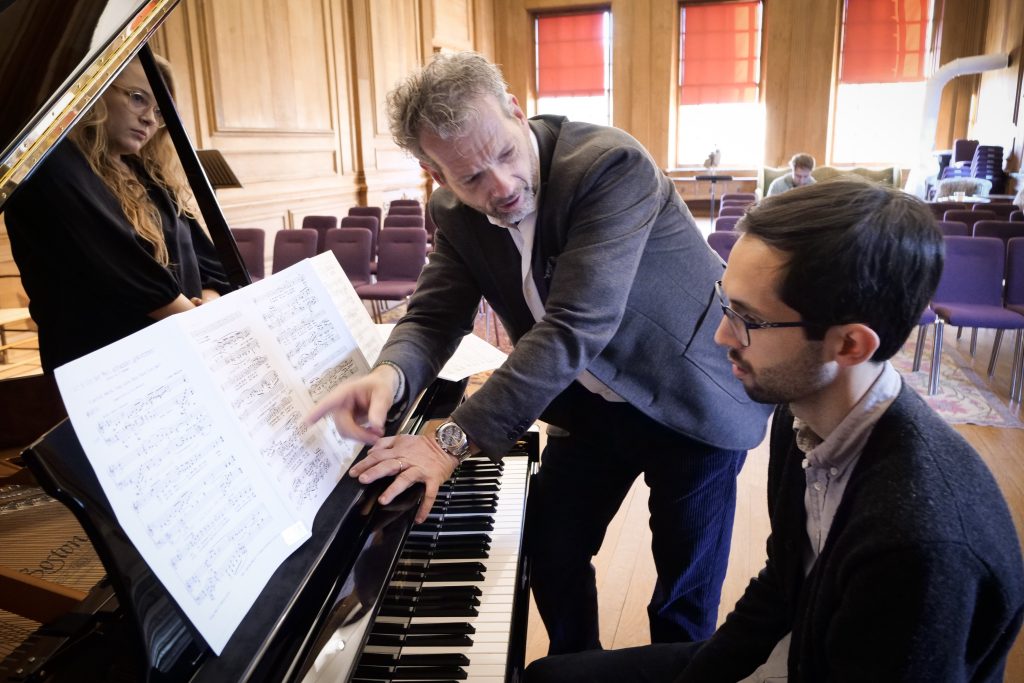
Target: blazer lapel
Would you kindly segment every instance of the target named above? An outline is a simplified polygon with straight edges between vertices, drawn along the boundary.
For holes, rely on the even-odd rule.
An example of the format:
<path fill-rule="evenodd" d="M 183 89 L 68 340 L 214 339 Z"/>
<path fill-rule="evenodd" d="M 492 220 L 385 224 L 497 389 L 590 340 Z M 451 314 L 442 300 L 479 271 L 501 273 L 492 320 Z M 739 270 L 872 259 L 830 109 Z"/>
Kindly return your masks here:
<path fill-rule="evenodd" d="M 563 117 L 549 116 L 530 118 L 530 126 L 538 142 L 540 182 L 539 193 L 541 204 L 538 208 L 533 247 L 531 256 L 532 276 L 542 301 L 546 301 L 557 258 L 561 248 L 557 227 L 549 224 L 544 215 L 543 203 L 546 199 L 546 189 L 558 136 L 561 126 L 567 119 Z"/>

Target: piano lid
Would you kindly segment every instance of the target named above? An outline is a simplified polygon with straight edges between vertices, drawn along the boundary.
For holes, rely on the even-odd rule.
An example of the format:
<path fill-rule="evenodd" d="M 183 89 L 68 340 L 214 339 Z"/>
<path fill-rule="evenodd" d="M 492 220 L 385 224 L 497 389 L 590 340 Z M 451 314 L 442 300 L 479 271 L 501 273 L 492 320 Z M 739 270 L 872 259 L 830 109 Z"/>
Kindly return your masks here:
<path fill-rule="evenodd" d="M 0 210 L 16 188 L 74 124 L 139 49 L 176 5 L 177 0 L 0 0 L 0 93 L 4 93 L 4 103 L 0 110 Z"/>

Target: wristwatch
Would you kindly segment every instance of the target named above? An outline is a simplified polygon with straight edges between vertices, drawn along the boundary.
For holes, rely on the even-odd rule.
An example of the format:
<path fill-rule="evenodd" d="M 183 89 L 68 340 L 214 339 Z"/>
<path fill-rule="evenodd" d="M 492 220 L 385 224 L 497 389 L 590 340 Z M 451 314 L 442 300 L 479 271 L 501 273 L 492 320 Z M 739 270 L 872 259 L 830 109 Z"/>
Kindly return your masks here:
<path fill-rule="evenodd" d="M 461 462 L 467 458 L 470 454 L 470 448 L 468 438 L 464 431 L 454 421 L 450 421 L 440 424 L 435 431 L 435 440 L 441 449 Z"/>

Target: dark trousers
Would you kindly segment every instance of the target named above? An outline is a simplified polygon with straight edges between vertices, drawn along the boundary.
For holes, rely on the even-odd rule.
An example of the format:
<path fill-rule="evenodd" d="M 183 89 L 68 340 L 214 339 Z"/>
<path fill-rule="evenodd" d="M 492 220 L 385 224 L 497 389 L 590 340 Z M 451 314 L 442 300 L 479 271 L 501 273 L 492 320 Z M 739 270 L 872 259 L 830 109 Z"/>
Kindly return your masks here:
<path fill-rule="evenodd" d="M 599 551 L 607 527 L 637 477 L 642 473 L 650 490 L 649 507 L 653 554 L 658 577 L 648 609 L 652 642 L 696 641 L 708 638 L 715 629 L 722 584 L 726 571 L 735 509 L 736 481 L 746 452 L 717 449 L 693 440 L 656 423 L 626 403 L 610 403 L 574 384 L 554 402 L 544 418 L 569 432 L 568 436 L 549 436 L 538 474 L 531 485 L 526 524 L 526 545 L 531 561 L 531 586 L 550 639 L 549 655 L 600 648 L 596 580 L 591 558 Z"/>
<path fill-rule="evenodd" d="M 525 672 L 525 683 L 668 683 L 682 672 L 702 643 L 661 643 L 645 646 L 605 651 L 589 651 L 543 658 L 532 662 Z"/>

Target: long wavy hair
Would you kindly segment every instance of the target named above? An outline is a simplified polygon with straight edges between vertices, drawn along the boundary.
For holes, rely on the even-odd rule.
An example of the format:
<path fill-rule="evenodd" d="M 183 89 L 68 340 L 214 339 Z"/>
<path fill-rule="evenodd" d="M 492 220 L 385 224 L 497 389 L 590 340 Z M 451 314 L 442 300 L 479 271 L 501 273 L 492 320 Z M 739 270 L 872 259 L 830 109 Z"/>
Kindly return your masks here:
<path fill-rule="evenodd" d="M 109 150 L 109 142 L 105 126 L 108 114 L 105 97 L 101 97 L 69 134 L 70 138 L 83 153 L 91 167 L 117 199 L 129 223 L 144 240 L 151 245 L 154 258 L 164 266 L 171 265 L 159 212 L 136 173 L 116 163 Z M 192 208 L 192 194 L 166 129 L 160 128 L 135 157 L 153 181 L 168 192 L 173 199 L 179 215 L 194 218 L 195 214 Z M 175 93 L 175 82 L 170 63 L 160 56 L 156 56 L 157 65 L 173 97 Z"/>

